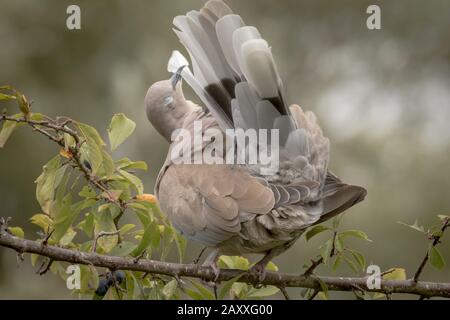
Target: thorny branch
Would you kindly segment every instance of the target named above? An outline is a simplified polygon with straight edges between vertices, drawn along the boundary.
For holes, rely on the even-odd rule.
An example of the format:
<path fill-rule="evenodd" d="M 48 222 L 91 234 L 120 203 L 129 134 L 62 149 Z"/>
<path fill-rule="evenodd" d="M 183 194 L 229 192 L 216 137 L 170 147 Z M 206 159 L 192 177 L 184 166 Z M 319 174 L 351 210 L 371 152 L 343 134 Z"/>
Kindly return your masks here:
<path fill-rule="evenodd" d="M 286 274 L 269 272 L 262 283 L 257 275 L 237 270 L 221 270 L 219 278 L 211 268 L 194 264 L 190 265 L 174 264 L 143 259 L 143 255 L 137 259 L 107 256 L 100 255 L 96 253 L 97 242 L 101 237 L 118 235 L 118 232 L 112 233 L 101 233 L 96 236 L 92 253 L 81 252 L 48 245 L 47 241 L 41 242 L 21 239 L 14 236 L 8 231 L 8 220 L 1 219 L 0 224 L 0 247 L 5 247 L 16 251 L 20 256 L 26 253 L 32 253 L 48 258 L 47 263 L 40 268 L 39 273 L 44 274 L 48 271 L 54 262 L 66 262 L 74 264 L 87 265 L 105 268 L 112 270 L 125 270 L 142 272 L 153 277 L 168 276 L 178 279 L 182 277 L 195 278 L 218 283 L 231 280 L 240 277 L 240 282 L 248 283 L 255 286 L 270 285 L 279 287 L 286 300 L 290 298 L 285 289 L 289 287 L 300 287 L 314 290 L 315 296 L 322 290 L 323 285 L 327 286 L 329 291 L 337 291 L 354 292 L 355 288 L 364 292 L 376 292 L 385 294 L 390 298 L 392 294 L 399 293 L 415 295 L 425 298 L 439 297 L 450 298 L 450 283 L 435 283 L 419 281 L 420 276 L 430 257 L 428 252 L 413 279 L 401 281 L 389 281 L 383 280 L 379 289 L 370 289 L 367 285 L 367 278 L 344 278 L 318 277 L 314 276 L 314 272 L 325 260 L 321 257 L 311 262 L 312 264 L 303 275 Z M 74 121 L 68 118 L 61 118 L 53 119 L 46 117 L 41 121 L 32 120 L 29 116 L 25 115 L 21 118 L 10 117 L 4 114 L 0 116 L 0 123 L 7 121 L 27 125 L 34 130 L 57 144 L 69 152 L 69 160 L 75 168 L 79 170 L 90 185 L 105 194 L 104 200 L 119 207 L 121 211 L 115 221 L 117 226 L 127 207 L 127 204 L 110 196 L 108 182 L 101 180 L 93 174 L 89 166 L 85 164 L 82 158 L 81 149 L 85 141 L 73 126 Z M 444 221 L 441 235 L 433 237 L 433 248 L 439 244 L 446 229 L 450 227 L 450 218 Z M 64 137 L 65 133 L 74 139 L 75 145 L 67 148 Z M 335 255 L 334 240 L 330 257 Z"/>
<path fill-rule="evenodd" d="M 146 260 L 140 260 L 136 263 L 135 259 L 107 256 L 65 249 L 54 246 L 43 246 L 40 242 L 21 239 L 13 236 L 7 231 L 7 227 L 2 223 L 0 227 L 0 246 L 12 249 L 21 253 L 34 253 L 58 262 L 67 262 L 72 264 L 89 265 L 106 268 L 113 270 L 127 270 L 147 273 L 153 275 L 163 275 L 173 277 L 180 277 L 195 278 L 212 282 L 217 278 L 213 269 L 197 265 L 185 265 Z M 351 278 L 311 277 L 302 275 L 275 273 L 269 272 L 262 284 L 257 275 L 237 270 L 221 270 L 218 282 L 228 281 L 240 276 L 240 282 L 256 285 L 269 285 L 286 288 L 291 287 L 307 288 L 320 291 L 324 283 L 330 291 L 352 292 L 357 287 L 366 292 L 376 292 L 390 295 L 401 293 L 421 296 L 429 298 L 436 297 L 450 298 L 450 283 L 415 282 L 414 280 L 396 281 L 382 281 L 380 289 L 369 289 L 367 285 L 367 278 Z"/>

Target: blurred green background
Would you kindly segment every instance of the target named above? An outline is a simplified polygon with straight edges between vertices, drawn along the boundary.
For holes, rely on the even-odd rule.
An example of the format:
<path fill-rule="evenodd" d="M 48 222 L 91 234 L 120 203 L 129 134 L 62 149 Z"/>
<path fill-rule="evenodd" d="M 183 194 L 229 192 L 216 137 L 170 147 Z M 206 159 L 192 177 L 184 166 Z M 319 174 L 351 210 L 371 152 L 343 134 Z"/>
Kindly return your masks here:
<path fill-rule="evenodd" d="M 349 211 L 344 222 L 346 228 L 365 230 L 374 242 L 370 244 L 354 243 L 368 256 L 368 261 L 385 269 L 403 266 L 411 277 L 427 250 L 427 242 L 423 236 L 399 225 L 398 221 L 413 223 L 418 218 L 422 224 L 434 224 L 436 215 L 450 213 L 450 18 L 450 2 L 445 0 L 419 1 L 371 1 L 227 0 L 248 24 L 257 26 L 271 45 L 288 92 L 289 100 L 317 113 L 322 126 L 332 142 L 332 169 L 347 182 L 365 186 L 370 192 L 365 202 Z M 172 17 L 202 6 L 204 0 L 97 0 L 93 1 L 29 0 L 0 0 L 0 84 L 11 84 L 34 100 L 34 110 L 54 116 L 65 115 L 97 127 L 104 135 L 113 113 L 124 112 L 138 124 L 136 132 L 117 155 L 148 161 L 151 170 L 143 177 L 148 192 L 152 193 L 154 181 L 166 155 L 167 145 L 147 122 L 143 102 L 148 87 L 154 82 L 167 78 L 166 65 L 172 50 L 182 48 L 171 29 Z M 46 162 L 58 151 L 53 144 L 24 128 L 16 133 L 4 150 L 0 150 L 0 216 L 13 218 L 13 224 L 25 226 L 27 237 L 36 238 L 36 230 L 27 219 L 40 211 L 35 196 L 34 182 Z M 40 277 L 30 266 L 28 256 L 24 263 L 18 264 L 15 253 L 0 248 L 0 299 L 16 298 L 39 299 L 72 298 L 62 280 L 50 274 Z M 276 259 L 283 272 L 299 272 L 303 264 L 314 258 L 321 238 L 308 244 L 302 239 L 290 252 Z M 435 281 L 450 281 L 450 236 L 441 250 L 449 262 L 445 270 L 438 272 L 427 266 L 424 278 Z M 381 6 L 383 30 L 370 32 L 366 26 L 366 8 L 373 3 Z M 66 27 L 66 7 L 77 3 L 82 9 L 82 31 L 69 31 Z M 192 261 L 199 251 L 199 246 L 190 243 L 187 261 Z M 352 294 L 333 294 L 337 298 L 352 298 Z M 333 275 L 331 271 L 322 268 L 319 273 Z M 352 274 L 344 268 L 339 274 Z M 16 112 L 11 105 L 7 111 Z"/>

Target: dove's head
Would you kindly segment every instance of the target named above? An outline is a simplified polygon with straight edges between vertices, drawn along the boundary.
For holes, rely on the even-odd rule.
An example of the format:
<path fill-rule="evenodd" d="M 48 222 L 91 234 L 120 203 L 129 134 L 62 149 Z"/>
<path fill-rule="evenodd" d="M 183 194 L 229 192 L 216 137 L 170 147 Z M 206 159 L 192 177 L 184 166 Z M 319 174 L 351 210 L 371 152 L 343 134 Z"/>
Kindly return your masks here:
<path fill-rule="evenodd" d="M 155 128 L 167 141 L 171 142 L 172 135 L 174 131 L 182 128 L 185 119 L 194 110 L 194 105 L 190 102 L 186 100 L 182 92 L 181 73 L 182 69 L 179 72 L 175 73 L 171 79 L 158 82 L 151 86 L 148 92 L 145 100 L 147 111 L 147 115 L 149 120 Z"/>

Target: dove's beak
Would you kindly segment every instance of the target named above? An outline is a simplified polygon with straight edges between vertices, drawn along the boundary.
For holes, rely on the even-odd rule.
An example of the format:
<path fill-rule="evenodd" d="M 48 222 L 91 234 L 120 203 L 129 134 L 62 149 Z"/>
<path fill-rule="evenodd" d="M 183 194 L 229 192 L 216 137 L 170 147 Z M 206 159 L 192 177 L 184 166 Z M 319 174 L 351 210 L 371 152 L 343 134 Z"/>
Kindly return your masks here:
<path fill-rule="evenodd" d="M 182 79 L 182 73 L 185 67 L 187 67 L 188 66 L 183 66 L 179 68 L 176 73 L 173 74 L 171 78 L 171 81 L 174 92 L 175 91 L 178 84 Z"/>

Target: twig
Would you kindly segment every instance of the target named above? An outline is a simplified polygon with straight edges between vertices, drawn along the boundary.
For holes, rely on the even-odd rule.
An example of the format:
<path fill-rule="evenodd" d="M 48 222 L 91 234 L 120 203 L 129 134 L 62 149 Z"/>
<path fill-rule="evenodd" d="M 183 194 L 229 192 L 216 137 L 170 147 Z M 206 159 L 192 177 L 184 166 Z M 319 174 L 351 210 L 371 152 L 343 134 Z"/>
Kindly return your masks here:
<path fill-rule="evenodd" d="M 41 242 L 20 239 L 9 234 L 2 229 L 0 233 L 0 246 L 12 249 L 18 252 L 32 253 L 58 261 L 67 262 L 73 264 L 90 265 L 111 270 L 118 270 L 142 272 L 154 275 L 175 276 L 202 279 L 206 281 L 214 281 L 216 276 L 212 268 L 195 265 L 185 265 L 146 260 L 142 260 L 135 264 L 134 259 L 108 256 L 71 250 L 53 246 L 42 246 Z M 366 278 L 307 277 L 296 274 L 287 274 L 268 272 L 262 284 L 267 286 L 308 288 L 320 290 L 321 283 L 326 285 L 330 291 L 352 292 L 356 286 L 367 292 L 376 292 L 386 294 L 409 294 L 418 296 L 450 298 L 450 283 L 413 282 L 413 280 L 395 281 L 382 280 L 380 289 L 368 289 Z M 221 270 L 218 282 L 225 282 L 240 276 L 239 282 L 253 284 L 261 283 L 259 277 L 250 273 L 242 273 L 242 270 Z"/>
<path fill-rule="evenodd" d="M 446 219 L 443 224 L 442 228 L 441 229 L 441 235 L 437 236 L 434 237 L 434 242 L 433 240 L 432 247 L 434 248 L 440 244 L 442 238 L 444 233 L 450 226 L 450 219 Z M 430 254 L 428 250 L 427 253 L 415 274 L 414 279 L 413 277 L 414 282 L 418 282 L 423 271 L 429 260 L 430 256 Z"/>
<path fill-rule="evenodd" d="M 312 260 L 312 265 L 305 271 L 304 276 L 311 276 L 317 268 L 318 267 L 324 262 L 324 259 L 322 257 L 317 260 Z"/>
<path fill-rule="evenodd" d="M 103 237 L 110 236 L 117 236 L 120 232 L 121 231 L 116 231 L 114 232 L 101 232 L 97 235 L 95 237 L 92 249 L 92 252 L 95 253 L 97 252 L 97 248 L 98 240 Z"/>

